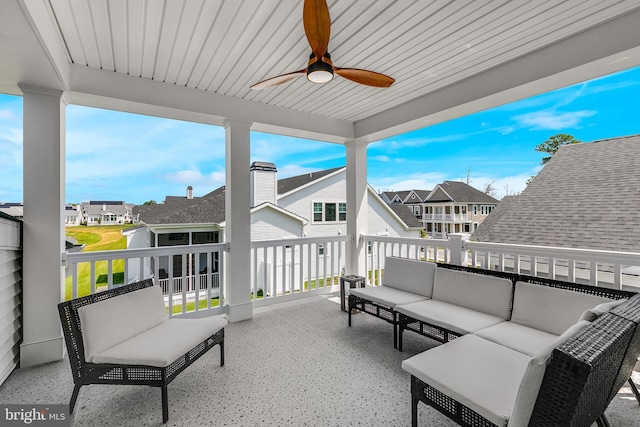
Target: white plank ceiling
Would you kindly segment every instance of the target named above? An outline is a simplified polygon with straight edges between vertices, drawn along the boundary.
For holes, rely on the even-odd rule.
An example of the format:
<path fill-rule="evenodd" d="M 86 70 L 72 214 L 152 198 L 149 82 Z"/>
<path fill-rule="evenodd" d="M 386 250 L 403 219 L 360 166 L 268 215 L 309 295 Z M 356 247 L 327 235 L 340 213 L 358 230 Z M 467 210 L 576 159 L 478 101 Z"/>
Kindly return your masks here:
<path fill-rule="evenodd" d="M 329 50 L 336 66 L 369 69 L 395 77 L 396 83 L 386 90 L 359 85 L 339 77 L 324 85 L 314 85 L 302 77 L 291 83 L 260 91 L 249 90 L 250 85 L 266 78 L 306 67 L 310 51 L 302 26 L 302 0 L 45 0 L 70 63 L 153 80 L 351 122 L 366 118 L 530 53 L 639 8 L 638 0 L 552 0 L 548 1 L 500 0 L 449 1 L 439 0 L 328 0 L 332 22 Z"/>

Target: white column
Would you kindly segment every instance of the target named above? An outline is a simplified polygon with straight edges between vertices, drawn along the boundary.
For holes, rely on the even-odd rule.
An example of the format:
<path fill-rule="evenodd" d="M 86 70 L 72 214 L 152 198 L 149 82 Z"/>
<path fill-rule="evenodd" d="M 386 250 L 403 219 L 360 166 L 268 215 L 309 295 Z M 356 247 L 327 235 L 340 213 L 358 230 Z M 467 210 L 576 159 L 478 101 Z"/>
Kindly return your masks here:
<path fill-rule="evenodd" d="M 21 345 L 20 366 L 25 367 L 62 359 L 63 355 L 63 341 L 57 305 L 64 297 L 64 270 L 60 257 L 64 249 L 65 144 L 65 121 L 66 105 L 62 91 L 20 85 L 23 95 L 23 148 L 24 218 L 23 245 L 23 341 Z"/>
<path fill-rule="evenodd" d="M 230 243 L 230 249 L 226 256 L 226 267 L 225 271 L 226 285 L 226 302 L 230 322 L 248 319 L 252 317 L 250 255 L 251 251 L 250 184 L 250 129 L 251 123 L 228 120 L 224 122 L 225 131 L 226 167 L 225 200 L 226 204 L 225 215 L 225 231 L 226 241 Z"/>
<path fill-rule="evenodd" d="M 347 234 L 353 236 L 353 241 L 347 246 L 346 273 L 365 276 L 366 242 L 359 237 L 368 232 L 368 209 L 367 186 L 367 143 L 360 141 L 350 141 L 345 144 L 347 164 L 346 169 L 347 201 Z"/>

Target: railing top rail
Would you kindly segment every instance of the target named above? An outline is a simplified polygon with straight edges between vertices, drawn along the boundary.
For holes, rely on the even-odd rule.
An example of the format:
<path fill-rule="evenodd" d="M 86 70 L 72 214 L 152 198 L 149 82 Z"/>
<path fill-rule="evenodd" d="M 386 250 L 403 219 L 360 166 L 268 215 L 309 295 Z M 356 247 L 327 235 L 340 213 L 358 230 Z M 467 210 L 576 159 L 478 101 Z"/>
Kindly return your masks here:
<path fill-rule="evenodd" d="M 408 243 L 418 245 L 427 246 L 431 246 L 448 247 L 450 243 L 448 239 L 431 239 L 411 237 L 384 236 L 372 235 L 363 235 L 363 238 L 367 240 L 395 243 Z"/>
<path fill-rule="evenodd" d="M 172 246 L 167 246 L 148 248 L 87 252 L 71 253 L 67 253 L 67 262 L 84 262 L 108 260 L 145 257 L 175 255 L 193 253 L 214 252 L 225 251 L 227 247 L 227 243 L 215 243 L 211 244 L 186 245 Z"/>
<path fill-rule="evenodd" d="M 351 241 L 352 239 L 351 235 L 336 235 L 338 236 L 322 237 L 299 238 L 289 239 L 280 239 L 256 241 L 251 241 L 251 247 L 256 248 L 277 246 L 290 245 L 300 245 L 312 243 L 317 243 L 342 242 Z"/>
<path fill-rule="evenodd" d="M 640 265 L 640 253 L 586 249 L 581 249 L 558 247 L 535 246 L 487 242 L 479 242 L 467 241 L 464 245 L 465 249 L 472 250 L 494 252 L 502 252 L 515 255 L 536 256 L 547 258 L 574 260 L 616 264 L 633 265 Z"/>

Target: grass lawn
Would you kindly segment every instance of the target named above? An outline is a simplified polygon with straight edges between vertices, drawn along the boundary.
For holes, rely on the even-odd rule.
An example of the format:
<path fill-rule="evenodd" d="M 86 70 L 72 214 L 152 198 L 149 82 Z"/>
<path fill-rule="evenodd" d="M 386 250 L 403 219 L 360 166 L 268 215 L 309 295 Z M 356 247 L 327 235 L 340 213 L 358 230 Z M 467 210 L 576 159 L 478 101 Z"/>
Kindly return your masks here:
<path fill-rule="evenodd" d="M 85 244 L 84 252 L 112 250 L 126 249 L 126 238 L 121 233 L 122 230 L 133 226 L 131 225 L 111 225 L 109 226 L 84 226 L 66 227 L 65 234 L 76 239 L 78 244 Z M 78 296 L 84 296 L 89 294 L 91 289 L 90 270 L 90 263 L 80 263 L 78 266 Z M 107 261 L 100 261 L 95 263 L 96 286 L 108 284 L 108 265 Z M 112 276 L 113 284 L 124 284 L 124 259 L 112 261 Z M 72 299 L 72 276 L 66 277 L 65 288 L 65 299 Z"/>

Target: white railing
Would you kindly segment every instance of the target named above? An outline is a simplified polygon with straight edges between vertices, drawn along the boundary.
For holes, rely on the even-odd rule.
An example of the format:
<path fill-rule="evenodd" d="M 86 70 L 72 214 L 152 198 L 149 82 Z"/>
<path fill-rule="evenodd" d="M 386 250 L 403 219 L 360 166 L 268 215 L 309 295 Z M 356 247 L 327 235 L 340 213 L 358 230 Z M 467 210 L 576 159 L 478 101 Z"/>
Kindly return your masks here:
<path fill-rule="evenodd" d="M 467 265 L 488 269 L 512 272 L 598 286 L 613 287 L 617 289 L 628 289 L 638 292 L 640 288 L 640 253 L 578 249 L 481 242 L 472 242 L 468 241 L 463 244 Z"/>
<path fill-rule="evenodd" d="M 157 284 L 162 285 L 165 299 L 170 315 L 189 311 L 212 310 L 221 312 L 224 301 L 224 281 L 222 276 L 226 243 L 212 244 L 192 245 L 77 253 L 66 253 L 67 273 L 65 288 L 65 300 L 95 293 L 102 289 L 110 289 L 115 286 L 151 277 L 155 278 Z M 179 274 L 174 274 L 174 265 L 180 265 Z M 199 290 L 195 289 L 195 276 L 198 276 Z M 197 272 L 214 272 L 193 275 Z"/>
<path fill-rule="evenodd" d="M 382 276 L 384 268 L 384 259 L 388 256 L 393 256 L 447 263 L 451 262 L 450 240 L 433 239 L 377 236 L 375 235 L 364 235 L 363 238 L 365 242 L 367 254 L 366 258 L 365 267 L 368 283 L 373 284 L 379 284 L 377 279 Z"/>
<path fill-rule="evenodd" d="M 344 272 L 347 242 L 351 239 L 350 236 L 303 238 L 262 241 L 253 241 L 250 258 L 252 273 L 251 286 L 252 300 L 256 306 L 323 293 L 331 292 L 337 290 L 339 278 Z"/>

